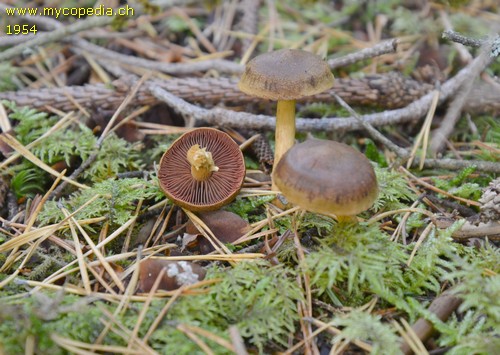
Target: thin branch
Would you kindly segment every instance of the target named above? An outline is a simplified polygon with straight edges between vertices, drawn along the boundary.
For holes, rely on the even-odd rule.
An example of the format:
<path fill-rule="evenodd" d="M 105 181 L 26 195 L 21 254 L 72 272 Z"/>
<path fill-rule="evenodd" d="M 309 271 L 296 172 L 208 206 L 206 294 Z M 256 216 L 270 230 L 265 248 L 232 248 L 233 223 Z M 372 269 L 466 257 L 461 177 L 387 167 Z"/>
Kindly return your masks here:
<path fill-rule="evenodd" d="M 398 43 L 398 39 L 391 39 L 379 43 L 371 47 L 363 49 L 357 52 L 343 56 L 343 57 L 331 59 L 327 61 L 328 64 L 331 69 L 336 69 L 336 68 L 345 66 L 367 59 L 379 56 L 385 54 L 390 53 L 394 53 L 397 49 Z"/>
<path fill-rule="evenodd" d="M 470 38 L 460 34 L 452 30 L 448 30 L 443 32 L 442 37 L 457 43 L 460 43 L 464 45 L 478 48 L 484 45 L 488 45 L 489 47 L 490 56 L 493 58 L 500 56 L 500 35 L 493 36 L 489 38 L 477 39 Z"/>
<path fill-rule="evenodd" d="M 242 65 L 230 61 L 217 59 L 190 63 L 164 63 L 142 58 L 134 57 L 118 53 L 95 45 L 81 39 L 78 39 L 76 43 L 80 48 L 98 55 L 102 58 L 107 58 L 121 63 L 159 71 L 174 75 L 183 75 L 198 71 L 206 71 L 212 69 L 222 72 L 232 74 L 241 74 L 244 69 Z M 379 43 L 372 47 L 364 49 L 340 58 L 329 60 L 328 63 L 332 69 L 351 64 L 359 61 L 395 51 L 397 47 L 397 38 Z"/>
<path fill-rule="evenodd" d="M 27 35 L 8 35 L 0 36 L 0 46 L 4 47 L 8 46 L 12 46 L 19 45 L 27 41 L 27 40 L 31 40 L 38 36 L 33 34 L 29 34 Z"/>
<path fill-rule="evenodd" d="M 181 75 L 192 74 L 193 72 L 215 70 L 222 73 L 235 74 L 240 74 L 243 70 L 243 66 L 234 62 L 225 60 L 217 59 L 185 63 L 166 63 L 122 54 L 93 44 L 83 39 L 78 39 L 74 42 L 81 50 L 76 49 L 77 52 L 84 50 L 89 52 L 99 57 L 101 60 L 105 58 L 112 61 L 117 62 L 135 67 L 139 67 L 151 70 L 155 70 L 173 75 Z"/>
<path fill-rule="evenodd" d="M 447 139 L 454 129 L 457 121 L 460 117 L 462 110 L 468 96 L 471 91 L 474 81 L 484 69 L 491 61 L 491 57 L 489 54 L 489 49 L 483 48 L 477 58 L 477 65 L 471 66 L 469 71 L 467 74 L 462 87 L 453 98 L 449 106 L 445 116 L 439 128 L 435 130 L 432 136 L 430 146 L 431 152 L 436 153 L 443 148 Z"/>
<path fill-rule="evenodd" d="M 77 109 L 76 102 L 81 106 L 88 107 L 99 107 L 110 110 L 116 108 L 122 101 L 126 94 L 138 79 L 136 75 L 128 73 L 124 68 L 108 60 L 97 60 L 102 66 L 119 78 L 113 82 L 113 88 L 102 83 L 79 86 L 72 86 L 49 88 L 26 89 L 9 92 L 0 92 L 0 98 L 14 101 L 21 106 L 28 106 L 43 110 L 45 106 L 51 106 L 63 111 L 67 111 Z M 396 72 L 391 72 L 384 74 L 367 75 L 361 78 L 340 78 L 335 81 L 332 88 L 322 93 L 307 97 L 298 102 L 335 102 L 332 92 L 336 93 L 351 105 L 373 106 L 389 108 L 401 108 L 418 99 L 433 89 L 432 85 L 417 82 Z M 257 103 L 261 103 L 262 99 L 245 94 L 239 90 L 237 84 L 238 78 L 219 77 L 215 78 L 185 77 L 168 79 L 155 79 L 154 84 L 189 102 L 200 104 L 206 107 L 225 104 L 233 106 Z M 138 92 L 134 105 L 151 105 L 158 102 L 146 88 Z M 75 102 L 67 100 L 67 96 L 73 97 Z M 496 102 L 496 96 L 489 101 Z"/>
<path fill-rule="evenodd" d="M 450 40 L 454 42 L 462 44 L 466 46 L 474 47 L 478 48 L 485 44 L 486 39 L 475 39 L 467 37 L 455 31 L 451 30 L 447 30 L 442 33 L 442 38 Z"/>
<path fill-rule="evenodd" d="M 187 119 L 191 119 L 204 120 L 213 125 L 224 126 L 250 127 L 266 129 L 274 129 L 275 117 L 260 115 L 255 115 L 243 112 L 236 112 L 218 108 L 210 110 L 198 107 L 187 102 L 158 87 L 153 85 L 151 91 L 153 95 L 171 107 Z M 446 159 L 425 159 L 424 166 L 428 168 L 438 168 L 454 170 L 459 170 L 472 165 L 476 165 L 479 171 L 500 173 L 500 163 L 482 161 L 478 161 Z M 349 125 L 351 129 L 355 123 L 357 129 L 362 125 L 353 119 L 349 122 L 345 119 L 327 119 L 330 124 L 325 126 L 329 129 L 333 127 L 340 127 L 345 128 Z M 311 126 L 306 123 L 315 119 L 297 119 L 297 128 L 301 131 L 314 130 L 322 126 L 315 125 Z M 377 124 L 381 122 L 366 117 L 375 115 L 366 115 L 361 117 L 361 120 L 370 124 Z M 413 166 L 418 166 L 420 163 L 420 159 L 416 158 L 413 162 Z M 404 149 L 398 147 L 399 154 L 404 157 Z M 338 121 L 346 123 L 344 126 L 339 126 Z"/>
<path fill-rule="evenodd" d="M 478 171 L 483 172 L 488 172 L 500 174 L 500 163 L 498 162 L 481 161 L 475 160 L 469 160 L 447 159 L 425 159 L 424 166 L 425 168 L 432 169 L 436 168 L 440 169 L 451 170 L 461 170 L 472 166 L 476 166 Z M 415 158 L 411 166 L 418 166 L 420 162 L 420 158 Z"/>
<path fill-rule="evenodd" d="M 98 155 L 99 151 L 97 150 L 92 153 L 89 156 L 85 161 L 81 163 L 79 167 L 73 171 L 73 172 L 69 177 L 69 179 L 77 179 L 79 175 L 81 175 L 96 159 Z M 49 198 L 51 199 L 53 198 L 58 199 L 67 185 L 66 181 L 63 181 L 51 194 Z"/>
<path fill-rule="evenodd" d="M 458 53 L 460 60 L 461 63 L 464 64 L 469 63 L 473 58 L 472 54 L 469 51 L 466 47 L 457 42 L 454 42 L 453 45 L 456 50 Z M 447 31 L 452 31 L 453 33 L 453 26 L 447 12 L 443 10 L 442 10 L 438 12 L 442 23 L 445 29 L 445 33 Z M 443 36 L 444 38 L 444 33 Z"/>
<path fill-rule="evenodd" d="M 199 120 L 204 120 L 212 125 L 227 126 L 235 128 L 262 129 L 273 130 L 275 126 L 275 117 L 263 115 L 256 115 L 244 112 L 236 112 L 221 108 L 203 109 L 178 98 L 155 85 L 150 85 L 151 94 L 160 100 L 177 109 L 182 113 Z M 389 125 L 398 123 L 414 121 L 420 119 L 428 110 L 435 92 L 431 92 L 402 109 L 390 110 L 361 116 L 363 120 L 374 126 Z M 296 118 L 297 131 L 310 132 L 342 130 L 355 130 L 363 127 L 353 117 L 341 118 Z M 476 58 L 456 75 L 441 86 L 440 102 L 442 103 L 454 94 L 470 76 L 470 71 L 478 68 L 485 69 L 492 59 L 482 55 Z"/>
<path fill-rule="evenodd" d="M 433 314 L 442 321 L 446 321 L 449 317 L 458 307 L 462 302 L 462 300 L 446 292 L 435 299 L 429 306 L 428 311 Z M 426 318 L 420 318 L 417 322 L 413 324 L 411 328 L 421 341 L 424 342 L 431 337 L 434 330 L 433 325 Z M 413 352 L 409 345 L 405 340 L 400 347 L 404 354 L 412 354 Z"/>
<path fill-rule="evenodd" d="M 401 158 L 406 160 L 409 156 L 409 152 L 405 149 L 398 146 L 394 143 L 384 136 L 372 126 L 369 122 L 362 119 L 360 115 L 356 112 L 341 98 L 337 94 L 333 94 L 339 104 L 349 112 L 363 127 L 367 131 L 374 141 L 376 141 L 384 145 L 399 156 Z"/>

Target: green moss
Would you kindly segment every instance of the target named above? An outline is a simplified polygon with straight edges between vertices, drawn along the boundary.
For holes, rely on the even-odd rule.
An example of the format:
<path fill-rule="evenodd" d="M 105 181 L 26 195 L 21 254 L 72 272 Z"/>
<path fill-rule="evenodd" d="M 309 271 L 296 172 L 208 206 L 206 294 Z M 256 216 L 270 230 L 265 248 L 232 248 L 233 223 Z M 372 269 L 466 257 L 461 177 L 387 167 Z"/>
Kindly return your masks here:
<path fill-rule="evenodd" d="M 368 159 L 378 164 L 378 166 L 382 168 L 387 168 L 388 164 L 384 155 L 382 152 L 380 152 L 375 144 L 372 140 L 367 138 L 366 140 L 365 138 L 365 154 Z"/>
<path fill-rule="evenodd" d="M 301 293 L 294 279 L 294 273 L 287 268 L 276 266 L 270 266 L 266 261 L 239 262 L 234 268 L 226 269 L 212 268 L 209 273 L 209 278 L 222 278 L 220 282 L 211 287 L 209 294 L 184 298 L 177 303 L 169 313 L 167 317 L 169 321 L 162 326 L 163 332 L 170 338 L 183 338 L 174 325 L 185 322 L 189 324 L 201 326 L 208 329 L 217 330 L 216 334 L 226 337 L 228 326 L 235 325 L 246 340 L 262 352 L 266 344 L 270 341 L 285 345 L 289 334 L 294 332 L 297 319 L 296 303 L 301 297 Z M 176 345 L 165 341 L 166 349 L 176 350 Z"/>
<path fill-rule="evenodd" d="M 232 212 L 237 214 L 241 217 L 251 222 L 257 221 L 262 219 L 262 213 L 265 211 L 260 207 L 267 203 L 271 201 L 276 197 L 273 195 L 269 195 L 265 196 L 259 196 L 244 198 L 237 198 L 229 205 L 225 207 L 225 209 Z"/>
<path fill-rule="evenodd" d="M 4 302 L 0 312 L 0 332 L 2 344 L 6 354 L 17 354 L 24 353 L 24 348 L 27 336 L 32 336 L 36 343 L 36 353 L 45 354 L 67 354 L 56 345 L 50 337 L 54 332 L 61 336 L 93 344 L 103 326 L 99 319 L 103 314 L 96 308 L 91 306 L 75 307 L 82 302 L 75 296 L 65 296 L 63 302 L 48 303 L 59 297 L 55 293 L 50 293 L 46 295 L 23 298 L 18 301 L 8 303 Z"/>
<path fill-rule="evenodd" d="M 393 210 L 402 208 L 407 206 L 408 202 L 416 200 L 416 195 L 409 187 L 404 177 L 398 172 L 388 168 L 381 168 L 375 165 L 375 171 L 379 187 L 379 194 L 377 199 L 371 209 L 375 211 L 386 210 Z"/>
<path fill-rule="evenodd" d="M 477 179 L 478 182 L 468 181 L 469 180 L 469 176 L 475 172 L 477 168 L 473 165 L 472 165 L 460 171 L 459 171 L 457 175 L 451 179 L 433 178 L 434 184 L 439 188 L 443 190 L 451 193 L 456 196 L 477 201 L 481 197 L 482 193 L 480 182 L 485 185 L 484 178 Z"/>
<path fill-rule="evenodd" d="M 5 62 L 0 63 L 0 92 L 15 90 L 17 87 L 15 78 L 19 71 L 17 67 L 12 66 L 9 62 L 5 61 Z"/>
<path fill-rule="evenodd" d="M 273 266 L 262 260 L 237 263 L 233 268 L 210 268 L 208 278 L 221 279 L 204 294 L 183 297 L 173 304 L 166 317 L 151 337 L 152 347 L 164 354 L 179 353 L 200 353 L 198 346 L 176 327 L 180 324 L 195 325 L 229 340 L 227 330 L 231 325 L 235 325 L 243 337 L 253 346 L 261 352 L 272 342 L 286 346 L 288 335 L 294 333 L 298 319 L 296 307 L 297 301 L 301 299 L 301 291 L 296 284 L 294 272 L 282 266 Z M 86 299 L 74 296 L 50 293 L 43 293 L 13 301 L 3 302 L 3 306 L 0 310 L 0 337 L 7 353 L 23 353 L 26 336 L 33 335 L 37 341 L 37 348 L 42 353 L 64 354 L 51 340 L 50 334 L 55 333 L 61 336 L 88 343 L 93 343 L 99 335 L 104 326 L 100 319 L 106 319 L 103 309 L 113 312 L 114 306 L 101 301 L 94 303 L 87 303 Z M 128 329 L 133 329 L 143 304 L 132 302 L 126 311 L 116 319 Z M 139 331 L 139 335 L 143 337 L 158 314 L 165 304 L 165 300 L 155 300 L 148 311 Z M 125 345 L 125 341 L 110 331 L 104 341 L 105 344 Z M 227 354 L 227 350 L 207 339 L 202 338 L 216 353 Z"/>
<path fill-rule="evenodd" d="M 14 174 L 10 182 L 10 186 L 16 197 L 18 200 L 22 197 L 33 198 L 38 193 L 45 193 L 45 186 L 44 182 L 48 179 L 47 173 L 33 165 L 33 164 L 25 160 L 23 163 L 17 165 L 9 172 Z"/>
<path fill-rule="evenodd" d="M 332 325 L 342 327 L 342 333 L 332 339 L 332 343 L 336 344 L 344 340 L 360 340 L 369 343 L 372 347 L 370 354 L 381 354 L 385 355 L 400 354 L 399 343 L 399 338 L 395 331 L 396 330 L 382 321 L 381 317 L 357 310 L 355 310 L 345 315 L 340 315 L 333 318 L 331 322 Z"/>
<path fill-rule="evenodd" d="M 102 143 L 101 148 L 97 148 L 97 139 L 91 130 L 82 124 L 73 123 L 54 132 L 42 140 L 31 149 L 32 153 L 49 166 L 63 161 L 70 169 L 78 166 L 93 154 L 97 154 L 95 161 L 83 172 L 82 177 L 87 180 L 97 182 L 114 177 L 121 172 L 141 169 L 143 166 L 139 155 L 138 146 L 129 143 L 113 134 L 108 135 Z M 57 123 L 58 118 L 26 107 L 18 107 L 12 103 L 5 103 L 11 111 L 8 117 L 17 122 L 14 128 L 15 136 L 22 144 L 26 145 L 39 138 Z M 52 181 L 47 173 L 24 158 L 19 164 L 11 166 L 3 173 L 12 176 L 11 185 L 17 197 L 31 197 L 36 193 L 41 193 Z"/>
<path fill-rule="evenodd" d="M 235 324 L 242 336 L 261 351 L 267 342 L 273 341 L 283 345 L 287 345 L 287 336 L 295 330 L 295 323 L 298 319 L 296 304 L 301 297 L 301 292 L 295 281 L 293 271 L 282 266 L 270 266 L 267 262 L 261 261 L 239 263 L 231 270 L 214 270 L 210 277 L 223 277 L 222 281 L 213 288 L 211 293 L 212 301 L 217 305 L 216 321 L 223 329 Z"/>
<path fill-rule="evenodd" d="M 368 226 L 361 225 L 338 225 L 333 233 L 319 240 L 320 247 L 307 255 L 303 266 L 305 271 L 311 276 L 311 282 L 319 296 L 328 297 L 335 303 L 341 302 L 343 306 L 359 306 L 369 300 L 374 294 L 389 304 L 396 306 L 399 310 L 407 312 L 412 318 L 416 317 L 415 311 L 407 299 L 430 292 L 439 293 L 442 277 L 458 267 L 448 259 L 457 251 L 451 240 L 451 235 L 461 224 L 457 224 L 445 230 L 432 231 L 419 248 L 410 265 L 407 266 L 410 250 L 414 249 L 415 243 L 408 246 L 390 241 L 387 235 L 379 230 L 376 225 Z"/>
<path fill-rule="evenodd" d="M 401 296 L 400 288 L 404 286 L 403 273 L 401 266 L 406 260 L 405 250 L 395 243 L 389 241 L 387 236 L 380 232 L 376 226 L 368 227 L 361 225 L 344 225 L 329 235 L 319 240 L 320 247 L 307 255 L 303 266 L 305 271 L 311 276 L 311 282 L 318 295 L 322 295 L 328 290 L 334 294 L 336 299 L 341 300 L 344 305 L 359 305 L 365 302 L 372 292 L 384 293 L 386 297 L 391 299 L 396 298 L 397 292 Z"/>
<path fill-rule="evenodd" d="M 131 218 L 136 208 L 136 204 L 139 199 L 150 199 L 161 195 L 157 186 L 150 181 L 136 178 L 130 178 L 117 180 L 111 179 L 106 180 L 94 184 L 92 188 L 83 190 L 75 193 L 68 199 L 61 202 L 51 201 L 47 201 L 38 217 L 39 223 L 43 225 L 52 223 L 56 223 L 62 220 L 64 216 L 58 204 L 61 203 L 64 207 L 70 211 L 76 210 L 95 196 L 100 196 L 85 208 L 76 214 L 75 218 L 79 219 L 83 219 L 106 216 L 112 225 L 122 225 Z"/>
<path fill-rule="evenodd" d="M 139 153 L 140 144 L 131 144 L 111 133 L 102 143 L 102 145 L 98 151 L 96 160 L 84 171 L 83 176 L 87 179 L 97 182 L 103 181 L 107 179 L 115 177 L 118 173 L 138 170 L 143 167 Z"/>

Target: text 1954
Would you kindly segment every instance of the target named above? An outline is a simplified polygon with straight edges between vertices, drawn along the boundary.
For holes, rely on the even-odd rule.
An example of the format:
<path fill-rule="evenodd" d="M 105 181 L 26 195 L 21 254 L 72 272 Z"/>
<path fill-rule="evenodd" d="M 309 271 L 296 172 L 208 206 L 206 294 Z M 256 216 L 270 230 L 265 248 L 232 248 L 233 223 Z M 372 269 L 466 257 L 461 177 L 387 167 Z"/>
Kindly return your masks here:
<path fill-rule="evenodd" d="M 6 32 L 5 30 L 6 35 L 20 35 L 35 34 L 38 30 L 36 29 L 36 25 L 20 24 L 16 24 L 14 25 L 6 25 Z"/>

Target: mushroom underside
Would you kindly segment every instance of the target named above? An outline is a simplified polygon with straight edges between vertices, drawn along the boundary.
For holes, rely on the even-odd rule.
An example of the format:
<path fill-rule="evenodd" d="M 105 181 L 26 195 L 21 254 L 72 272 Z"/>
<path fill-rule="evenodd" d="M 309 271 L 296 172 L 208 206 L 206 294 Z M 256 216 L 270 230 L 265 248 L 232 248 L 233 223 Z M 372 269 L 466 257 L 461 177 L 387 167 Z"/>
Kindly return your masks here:
<path fill-rule="evenodd" d="M 158 175 L 160 186 L 167 196 L 177 204 L 193 211 L 214 210 L 231 201 L 239 192 L 245 176 L 245 166 L 243 157 L 238 145 L 225 133 L 211 128 L 199 128 L 185 134 L 175 141 L 170 148 L 166 151 L 161 160 Z M 210 152 L 217 168 L 207 179 L 200 181 L 194 178 L 191 172 L 191 165 L 187 158 L 187 152 L 196 144 Z"/>

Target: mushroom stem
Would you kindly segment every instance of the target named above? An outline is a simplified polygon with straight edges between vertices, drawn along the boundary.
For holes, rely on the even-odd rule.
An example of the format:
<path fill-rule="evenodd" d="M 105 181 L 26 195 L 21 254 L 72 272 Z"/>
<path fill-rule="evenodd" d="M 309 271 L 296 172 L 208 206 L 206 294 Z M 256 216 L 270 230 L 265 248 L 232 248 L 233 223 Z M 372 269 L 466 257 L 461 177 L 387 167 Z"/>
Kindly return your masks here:
<path fill-rule="evenodd" d="M 357 224 L 358 222 L 358 220 L 356 216 L 341 216 L 337 215 L 337 220 L 339 224 Z"/>
<path fill-rule="evenodd" d="M 275 139 L 275 145 L 274 166 L 276 166 L 281 158 L 295 143 L 295 106 L 296 100 L 279 100 L 277 103 L 276 126 Z M 272 187 L 273 190 L 279 190 L 273 182 Z"/>
<path fill-rule="evenodd" d="M 188 150 L 187 155 L 187 159 L 191 166 L 191 173 L 194 179 L 198 181 L 205 181 L 211 176 L 213 172 L 220 170 L 215 164 L 213 160 L 211 152 L 206 151 L 206 148 L 201 148 L 197 143 Z"/>

